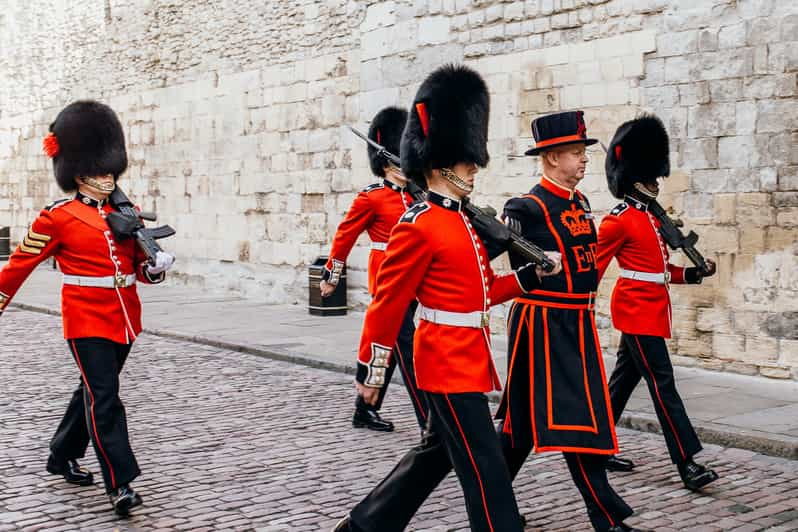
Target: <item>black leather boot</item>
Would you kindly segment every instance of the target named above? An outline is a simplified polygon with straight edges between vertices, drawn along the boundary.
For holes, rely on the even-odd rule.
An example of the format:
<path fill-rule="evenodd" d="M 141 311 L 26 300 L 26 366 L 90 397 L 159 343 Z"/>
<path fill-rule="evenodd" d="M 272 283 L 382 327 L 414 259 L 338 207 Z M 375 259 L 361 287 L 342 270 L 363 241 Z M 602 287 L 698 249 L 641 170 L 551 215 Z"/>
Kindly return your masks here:
<path fill-rule="evenodd" d="M 608 529 L 608 532 L 647 532 L 642 529 L 631 527 L 623 523 L 620 523 Z"/>
<path fill-rule="evenodd" d="M 709 469 L 702 465 L 696 464 L 692 459 L 688 459 L 678 465 L 678 470 L 683 482 L 688 489 L 692 491 L 698 491 L 705 486 L 719 478 L 718 474 L 713 470 Z"/>
<path fill-rule="evenodd" d="M 331 532 L 362 532 L 362 530 L 351 522 L 351 521 L 348 515 L 338 522 Z"/>
<path fill-rule="evenodd" d="M 635 466 L 634 462 L 630 460 L 622 458 L 612 455 L 606 460 L 605 467 L 606 471 L 623 472 L 628 472 L 633 470 Z"/>
<path fill-rule="evenodd" d="M 367 429 L 383 432 L 391 432 L 395 429 L 392 422 L 382 419 L 377 411 L 371 408 L 358 397 L 355 410 L 352 421 L 353 427 L 358 428 L 369 428 Z"/>
<path fill-rule="evenodd" d="M 348 516 L 341 519 L 334 527 L 331 532 L 350 532 L 351 530 L 349 523 L 349 518 Z"/>
<path fill-rule="evenodd" d="M 142 504 L 142 498 L 128 485 L 124 485 L 110 492 L 109 497 L 115 512 L 121 516 L 127 516 L 130 510 L 131 509 Z"/>
<path fill-rule="evenodd" d="M 63 476 L 66 482 L 81 486 L 88 486 L 93 484 L 93 476 L 91 472 L 80 467 L 76 460 L 59 461 L 50 455 L 47 462 L 46 469 L 49 473 Z"/>

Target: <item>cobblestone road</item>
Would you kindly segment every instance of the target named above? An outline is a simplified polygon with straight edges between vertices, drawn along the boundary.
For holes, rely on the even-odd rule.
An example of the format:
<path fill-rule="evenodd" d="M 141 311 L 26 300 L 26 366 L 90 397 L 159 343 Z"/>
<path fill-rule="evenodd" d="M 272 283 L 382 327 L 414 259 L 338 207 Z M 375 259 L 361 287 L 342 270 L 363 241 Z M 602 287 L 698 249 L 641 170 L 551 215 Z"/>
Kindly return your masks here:
<path fill-rule="evenodd" d="M 2 317 L 0 425 L 0 530 L 144 530 L 165 529 L 295 531 L 325 531 L 390 470 L 402 453 L 418 438 L 407 396 L 399 385 L 393 388 L 383 413 L 397 423 L 397 432 L 388 435 L 352 429 L 349 423 L 353 394 L 351 377 L 233 352 L 149 336 L 140 337 L 124 370 L 122 395 L 127 407 L 132 444 L 144 474 L 133 484 L 146 501 L 129 519 L 115 518 L 101 487 L 75 488 L 44 471 L 48 441 L 79 378 L 61 335 L 60 318 L 14 309 Z M 710 446 L 700 455 L 721 473 L 721 480 L 704 494 L 694 494 L 682 488 L 660 436 L 620 430 L 620 440 L 626 456 L 639 462 L 636 473 L 614 476 L 614 485 L 638 513 L 630 522 L 661 531 L 683 530 L 798 531 L 798 462 L 762 456 L 748 451 Z M 515 484 L 521 509 L 528 516 L 530 530 L 590 530 L 584 511 L 559 454 L 545 454 L 528 463 Z M 468 530 L 464 507 L 457 482 L 449 477 L 422 508 L 410 527 L 415 530 Z M 100 478 L 98 465 L 90 448 L 84 463 Z"/>

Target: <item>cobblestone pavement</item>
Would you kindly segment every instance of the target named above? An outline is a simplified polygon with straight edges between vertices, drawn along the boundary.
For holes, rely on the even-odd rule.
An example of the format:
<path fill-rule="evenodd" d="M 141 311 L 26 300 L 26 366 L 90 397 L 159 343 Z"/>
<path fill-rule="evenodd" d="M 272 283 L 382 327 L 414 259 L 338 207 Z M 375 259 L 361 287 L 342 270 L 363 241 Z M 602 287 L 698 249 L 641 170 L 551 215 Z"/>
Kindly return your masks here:
<path fill-rule="evenodd" d="M 123 373 L 122 396 L 127 408 L 132 444 L 144 474 L 134 483 L 146 502 L 128 520 L 115 517 L 101 487 L 74 488 L 44 471 L 48 443 L 79 376 L 61 336 L 59 317 L 12 309 L 0 321 L 4 340 L 0 349 L 0 372 L 3 384 L 0 403 L 0 530 L 144 530 L 165 529 L 295 531 L 327 530 L 387 472 L 418 437 L 408 399 L 400 385 L 392 388 L 383 414 L 397 423 L 397 433 L 381 434 L 350 428 L 353 392 L 350 376 L 152 336 L 140 337 Z M 687 530 L 798 531 L 798 462 L 711 445 L 699 456 L 719 471 L 722 480 L 702 495 L 682 489 L 659 435 L 622 430 L 619 434 L 624 455 L 639 462 L 636 473 L 614 475 L 614 486 L 638 512 L 629 522 L 660 531 Z M 559 454 L 539 455 L 524 468 L 515 485 L 519 503 L 529 522 L 529 530 L 590 530 L 584 511 Z M 410 524 L 413 530 L 468 530 L 464 507 L 456 479 L 448 478 Z M 83 461 L 99 478 L 99 469 L 91 449 Z"/>

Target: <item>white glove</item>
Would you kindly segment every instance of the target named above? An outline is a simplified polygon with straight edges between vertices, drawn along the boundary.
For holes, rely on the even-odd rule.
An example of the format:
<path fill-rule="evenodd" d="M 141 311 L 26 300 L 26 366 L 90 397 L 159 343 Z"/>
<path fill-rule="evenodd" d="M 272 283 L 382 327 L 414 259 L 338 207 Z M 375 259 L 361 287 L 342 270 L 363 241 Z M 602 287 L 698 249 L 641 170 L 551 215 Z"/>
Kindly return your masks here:
<path fill-rule="evenodd" d="M 554 251 L 544 251 L 545 255 L 553 262 L 555 263 L 555 267 L 551 272 L 547 272 L 541 268 L 538 267 L 537 270 L 539 277 L 551 276 L 556 275 L 561 272 L 563 267 L 562 262 L 562 256 L 560 252 Z"/>
<path fill-rule="evenodd" d="M 152 275 L 156 275 L 169 270 L 174 262 L 175 258 L 174 256 L 168 253 L 161 251 L 156 252 L 155 265 L 149 265 L 147 269 L 148 273 Z"/>

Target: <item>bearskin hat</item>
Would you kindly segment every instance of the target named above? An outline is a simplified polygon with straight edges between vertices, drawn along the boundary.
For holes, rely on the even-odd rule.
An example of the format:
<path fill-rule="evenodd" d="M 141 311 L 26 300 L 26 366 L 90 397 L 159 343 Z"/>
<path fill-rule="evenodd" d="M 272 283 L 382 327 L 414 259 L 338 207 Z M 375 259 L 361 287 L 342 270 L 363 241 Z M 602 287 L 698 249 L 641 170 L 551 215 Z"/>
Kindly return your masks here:
<path fill-rule="evenodd" d="M 371 123 L 368 132 L 368 137 L 375 142 L 383 146 L 389 152 L 397 156 L 400 156 L 400 142 L 408 114 L 406 110 L 396 107 L 386 107 L 377 113 Z M 378 150 L 369 144 L 367 148 L 370 166 L 373 174 L 381 177 L 385 176 L 384 168 L 389 163 L 384 156 L 378 154 Z"/>
<path fill-rule="evenodd" d="M 127 158 L 123 128 L 115 112 L 105 104 L 89 100 L 72 102 L 60 112 L 49 128 L 51 133 L 45 140 L 45 150 L 52 159 L 56 181 L 61 189 L 66 192 L 71 192 L 77 189 L 75 177 L 111 174 L 116 178 L 127 169 Z"/>
<path fill-rule="evenodd" d="M 426 187 L 425 171 L 435 168 L 449 168 L 459 162 L 469 162 L 485 168 L 489 161 L 487 145 L 489 110 L 489 96 L 486 84 L 480 75 L 470 68 L 460 65 L 446 65 L 432 72 L 422 83 L 415 96 L 401 141 L 401 164 L 403 173 L 422 187 Z"/>
<path fill-rule="evenodd" d="M 653 114 L 644 114 L 621 125 L 617 130 L 609 146 L 605 163 L 605 169 L 610 192 L 617 198 L 621 199 L 634 183 L 654 180 L 670 174 L 669 150 L 669 137 L 661 120 Z"/>

